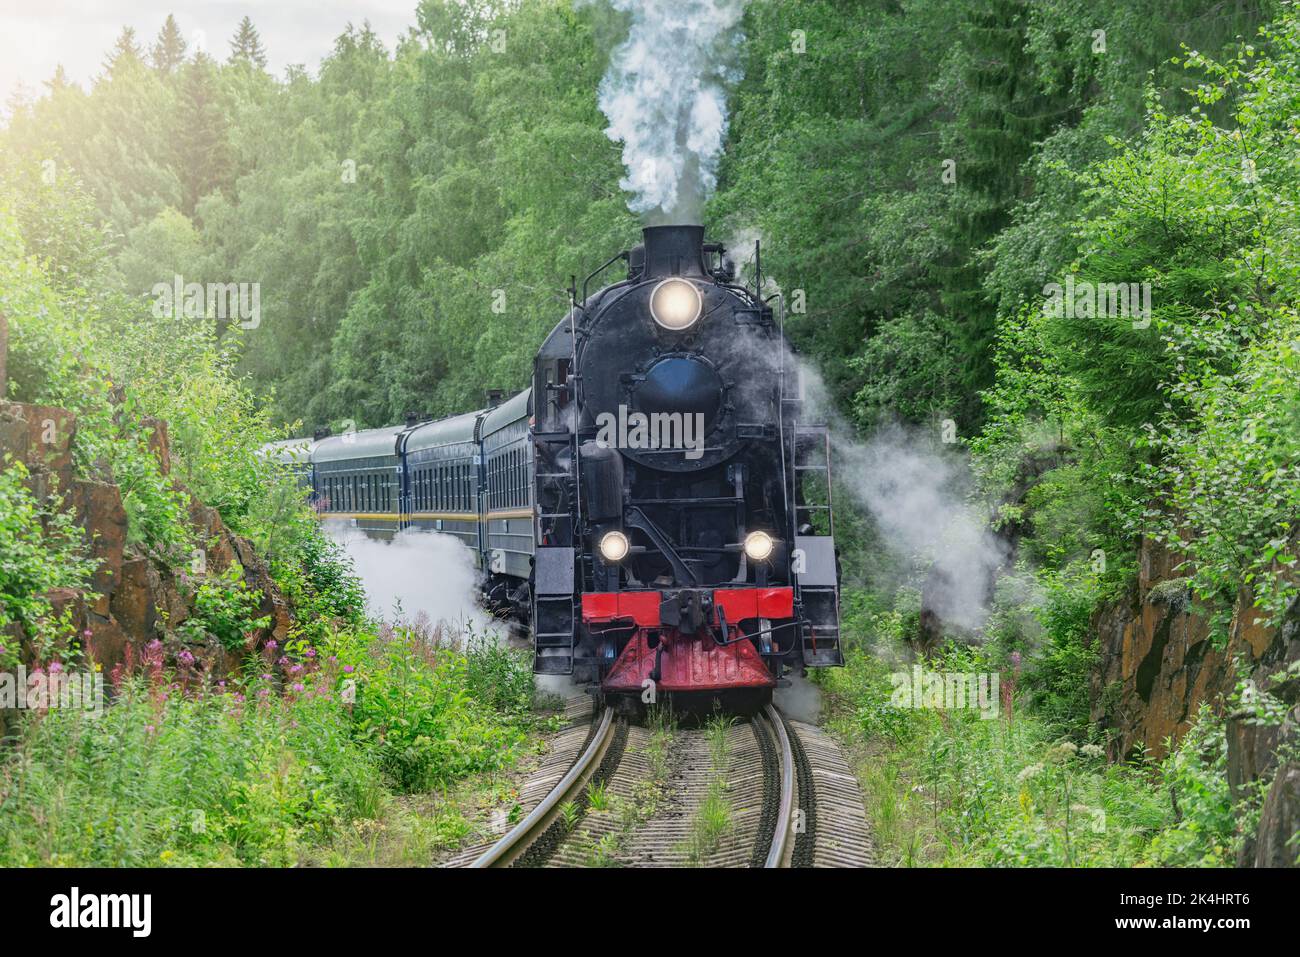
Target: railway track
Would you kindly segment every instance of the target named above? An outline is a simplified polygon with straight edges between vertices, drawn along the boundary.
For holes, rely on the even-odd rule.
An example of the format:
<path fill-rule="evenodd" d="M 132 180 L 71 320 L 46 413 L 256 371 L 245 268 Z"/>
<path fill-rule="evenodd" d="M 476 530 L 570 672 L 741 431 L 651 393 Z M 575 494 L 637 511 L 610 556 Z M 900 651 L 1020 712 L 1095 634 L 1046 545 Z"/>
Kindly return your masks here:
<path fill-rule="evenodd" d="M 641 867 L 837 867 L 872 866 L 874 857 L 858 785 L 834 742 L 816 727 L 790 721 L 771 705 L 750 720 L 736 723 L 710 722 L 709 728 L 658 730 L 622 722 L 608 709 L 585 724 L 583 706 L 571 703 L 568 711 L 573 724 L 554 741 L 552 755 L 520 792 L 519 819 L 492 842 L 462 851 L 448 866 L 497 867 L 631 865 Z"/>

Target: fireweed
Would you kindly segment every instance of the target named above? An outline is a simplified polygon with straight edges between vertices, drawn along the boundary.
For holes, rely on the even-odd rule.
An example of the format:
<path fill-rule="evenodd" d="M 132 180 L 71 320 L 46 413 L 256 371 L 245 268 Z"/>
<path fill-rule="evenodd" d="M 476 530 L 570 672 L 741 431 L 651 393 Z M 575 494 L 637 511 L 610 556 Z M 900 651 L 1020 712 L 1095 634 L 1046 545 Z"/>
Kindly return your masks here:
<path fill-rule="evenodd" d="M 273 641 L 246 661 L 242 679 L 216 680 L 188 649 L 168 658 L 160 641 L 127 650 L 126 660 L 109 673 L 112 703 L 97 720 L 67 710 L 25 716 L 14 747 L 0 759 L 0 865 L 138 866 L 223 864 L 284 866 L 299 862 L 347 822 L 375 818 L 394 789 L 416 789 L 509 764 L 531 721 L 518 677 L 528 671 L 520 654 L 469 642 L 463 646 L 410 629 L 344 630 L 318 646 L 292 640 L 283 648 Z"/>

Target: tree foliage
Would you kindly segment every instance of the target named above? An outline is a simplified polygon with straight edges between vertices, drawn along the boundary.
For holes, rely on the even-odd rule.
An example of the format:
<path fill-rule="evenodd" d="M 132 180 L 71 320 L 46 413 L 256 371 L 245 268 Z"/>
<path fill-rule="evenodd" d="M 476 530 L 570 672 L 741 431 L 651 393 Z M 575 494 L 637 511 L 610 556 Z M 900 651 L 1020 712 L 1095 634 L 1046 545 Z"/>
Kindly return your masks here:
<path fill-rule="evenodd" d="M 175 19 L 163 23 L 145 70 L 133 36 L 124 32 L 92 91 L 58 89 L 16 114 L 3 136 L 15 167 L 53 157 L 87 185 L 116 231 L 126 293 L 137 296 L 178 272 L 201 281 L 259 281 L 265 321 L 248 335 L 239 361 L 282 422 L 384 424 L 415 410 L 447 414 L 480 404 L 484 388 L 523 386 L 531 351 L 565 310 L 565 286 L 635 240 L 637 225 L 617 184 L 622 170 L 595 101 L 608 50 L 625 25 L 600 5 L 556 0 L 423 0 L 409 35 L 388 51 L 367 26 L 346 28 L 314 78 L 295 68 L 272 79 L 256 27 L 247 16 L 237 27 L 225 65 L 186 49 Z M 1110 157 L 1106 137 L 1132 134 L 1143 126 L 1145 86 L 1158 99 L 1182 103 L 1187 66 L 1168 62 L 1180 43 L 1212 51 L 1266 19 L 1269 4 L 1164 0 L 1141 12 L 1124 0 L 869 2 L 752 0 L 745 15 L 745 77 L 733 94 L 731 139 L 706 224 L 745 261 L 761 235 L 767 275 L 807 304 L 789 323 L 799 346 L 819 361 L 835 396 L 865 424 L 886 412 L 917 420 L 952 416 L 968 435 L 986 416 L 979 393 L 993 382 L 997 316 L 1031 298 L 1079 253 L 1072 223 L 1087 212 L 1089 163 Z M 1145 245 L 1084 264 L 1099 273 L 1134 268 L 1166 241 L 1155 223 Z"/>

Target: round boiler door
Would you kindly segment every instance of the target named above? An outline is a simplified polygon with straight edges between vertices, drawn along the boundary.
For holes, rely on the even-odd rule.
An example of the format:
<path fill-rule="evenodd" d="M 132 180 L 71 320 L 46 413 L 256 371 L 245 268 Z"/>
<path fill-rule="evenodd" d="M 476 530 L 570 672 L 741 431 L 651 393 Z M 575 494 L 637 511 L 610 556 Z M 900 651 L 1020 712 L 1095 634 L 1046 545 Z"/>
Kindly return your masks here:
<path fill-rule="evenodd" d="M 722 403 L 724 387 L 719 374 L 707 363 L 691 357 L 670 357 L 661 360 L 653 365 L 635 391 L 635 400 L 638 411 L 649 413 L 663 413 L 702 414 L 705 430 L 710 429 Z"/>

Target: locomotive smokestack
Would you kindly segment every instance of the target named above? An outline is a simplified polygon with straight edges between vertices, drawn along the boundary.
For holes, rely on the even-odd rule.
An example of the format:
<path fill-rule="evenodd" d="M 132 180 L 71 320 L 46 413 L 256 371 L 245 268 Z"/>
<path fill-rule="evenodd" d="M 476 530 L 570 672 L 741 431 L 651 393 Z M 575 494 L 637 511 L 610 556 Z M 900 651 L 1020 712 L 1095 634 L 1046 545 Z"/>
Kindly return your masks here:
<path fill-rule="evenodd" d="M 662 225 L 645 227 L 643 231 L 644 243 L 644 278 L 648 279 L 673 275 L 703 277 L 707 276 L 703 247 L 704 227 L 695 225 Z"/>

